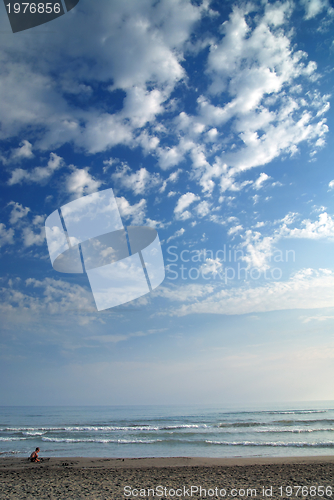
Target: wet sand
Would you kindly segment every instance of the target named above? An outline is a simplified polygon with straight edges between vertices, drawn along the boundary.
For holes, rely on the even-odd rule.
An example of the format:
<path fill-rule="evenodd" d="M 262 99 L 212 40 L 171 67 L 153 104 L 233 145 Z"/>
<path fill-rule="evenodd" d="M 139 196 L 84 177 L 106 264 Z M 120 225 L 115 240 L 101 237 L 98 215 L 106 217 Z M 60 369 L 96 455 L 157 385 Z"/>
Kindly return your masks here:
<path fill-rule="evenodd" d="M 283 498 L 323 498 L 334 499 L 334 456 L 323 457 L 223 459 L 211 458 L 132 458 L 120 459 L 68 457 L 64 458 L 50 458 L 38 463 L 30 463 L 27 459 L 10 457 L 0 458 L 0 499 L 16 500 L 27 499 L 77 500 L 87 498 L 94 500 L 149 498 L 162 499 L 171 498 L 180 499 L 219 498 L 255 498 L 259 499 L 272 498 L 278 499 Z"/>

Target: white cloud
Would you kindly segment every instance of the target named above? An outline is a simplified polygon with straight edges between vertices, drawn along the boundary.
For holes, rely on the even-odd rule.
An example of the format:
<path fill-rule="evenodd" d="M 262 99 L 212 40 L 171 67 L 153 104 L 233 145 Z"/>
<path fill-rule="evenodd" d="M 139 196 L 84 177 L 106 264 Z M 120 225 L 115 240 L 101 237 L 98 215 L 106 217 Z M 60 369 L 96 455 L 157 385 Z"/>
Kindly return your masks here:
<path fill-rule="evenodd" d="M 163 193 L 165 190 L 168 184 L 169 183 L 173 183 L 177 182 L 178 179 L 181 172 L 181 169 L 177 169 L 176 171 L 172 172 L 166 180 L 164 180 L 162 185 L 160 189 L 159 190 L 160 193 Z M 167 196 L 173 196 L 170 191 Z"/>
<path fill-rule="evenodd" d="M 64 162 L 61 157 L 54 153 L 50 153 L 50 158 L 46 167 L 36 167 L 30 171 L 19 168 L 15 169 L 12 173 L 12 175 L 8 182 L 9 185 L 13 185 L 19 183 L 26 182 L 30 182 L 43 183 L 48 181 L 55 171 L 64 166 Z"/>
<path fill-rule="evenodd" d="M 171 313 L 180 316 L 191 314 L 199 314 L 203 313 L 216 314 L 244 314 L 282 310 L 301 309 L 313 309 L 329 307 L 334 307 L 334 298 L 333 294 L 334 280 L 333 272 L 329 270 L 321 270 L 305 269 L 295 274 L 287 281 L 272 282 L 259 286 L 228 289 L 222 284 L 215 284 L 210 291 L 206 285 L 197 285 L 197 301 L 187 291 L 187 287 L 180 287 L 179 291 L 173 295 L 173 288 L 169 294 L 163 295 L 171 300 L 179 301 L 181 295 L 184 302 L 188 302 L 175 310 Z"/>
<path fill-rule="evenodd" d="M 116 197 L 116 202 L 118 207 L 120 211 L 121 216 L 127 219 L 131 219 L 131 224 L 136 225 L 142 225 L 145 217 L 146 207 L 146 201 L 143 199 L 134 205 L 130 205 L 128 201 L 123 197 Z"/>
<path fill-rule="evenodd" d="M 192 149 L 191 156 L 193 162 L 194 176 L 199 182 L 202 188 L 204 193 L 211 193 L 215 187 L 215 183 L 213 179 L 219 178 L 223 179 L 227 171 L 227 164 L 222 164 L 217 157 L 212 165 L 207 160 L 202 148 L 198 146 Z M 221 179 L 221 188 L 224 192 L 223 182 Z M 233 183 L 228 181 L 228 187 Z"/>
<path fill-rule="evenodd" d="M 278 26 L 282 25 L 285 21 L 286 17 L 290 16 L 292 9 L 292 4 L 289 1 L 285 2 L 277 2 L 273 4 L 266 3 L 265 10 L 264 21 L 271 25 Z"/>
<path fill-rule="evenodd" d="M 211 274 L 214 276 L 222 269 L 223 265 L 219 259 L 220 258 L 215 259 L 207 258 L 203 264 L 201 265 L 199 269 L 202 275 L 206 275 Z"/>
<path fill-rule="evenodd" d="M 179 143 L 170 148 L 157 148 L 162 168 L 180 163 L 189 155 L 192 161 L 193 173 L 205 193 L 212 193 L 217 179 L 223 192 L 228 190 L 240 191 L 253 181 L 236 182 L 235 177 L 246 170 L 266 164 L 283 154 L 293 156 L 298 152 L 299 144 L 307 142 L 312 147 L 311 156 L 324 145 L 328 127 L 321 115 L 329 109 L 329 95 L 321 95 L 316 89 L 310 89 L 310 81 L 316 81 L 316 63 L 307 60 L 307 54 L 295 48 L 292 43 L 292 33 L 289 29 L 289 19 L 293 5 L 289 2 L 265 5 L 262 18 L 257 5 L 248 3 L 245 7 L 235 8 L 229 19 L 222 24 L 223 35 L 221 40 L 212 42 L 207 64 L 207 75 L 212 79 L 211 92 L 214 96 L 224 93 L 225 104 L 217 105 L 209 94 L 199 97 L 197 113 L 192 116 L 182 111 L 175 120 L 177 127 L 182 133 Z M 260 189 L 269 178 L 263 172 L 253 185 L 254 189 Z M 208 132 L 222 140 L 209 149 L 208 144 Z M 247 14 L 257 10 L 256 22 L 247 24 Z"/>
<path fill-rule="evenodd" d="M 50 278 L 46 278 L 41 281 L 31 278 L 26 280 L 24 289 L 19 285 L 8 287 L 3 286 L 0 291 L 1 297 L 0 308 L 3 318 L 9 317 L 11 323 L 21 322 L 28 323 L 41 322 L 41 316 L 46 315 L 57 315 L 61 321 L 62 314 L 66 313 L 66 321 L 70 320 L 72 316 L 77 322 L 77 315 L 84 316 L 89 316 L 96 313 L 96 309 L 94 305 L 91 291 L 76 284 Z"/>
<path fill-rule="evenodd" d="M 283 223 L 283 228 L 285 225 L 289 225 L 291 224 L 295 221 L 299 214 L 295 212 L 290 212 L 280 221 L 279 222 Z"/>
<path fill-rule="evenodd" d="M 191 212 L 187 210 L 186 210 L 183 212 L 178 214 L 177 217 L 178 220 L 183 220 L 183 221 L 191 218 L 192 216 Z"/>
<path fill-rule="evenodd" d="M 31 158 L 35 156 L 32 152 L 32 145 L 29 141 L 25 140 L 23 140 L 19 148 L 13 150 L 11 157 L 11 160 L 18 160 L 26 158 Z"/>
<path fill-rule="evenodd" d="M 77 130 L 77 124 L 73 129 L 73 134 L 69 133 L 66 141 L 64 137 L 63 142 L 67 142 L 67 140 L 74 140 L 78 145 L 92 154 L 107 150 L 118 144 L 131 145 L 133 141 L 133 130 L 129 123 L 120 116 L 106 113 L 99 113 L 94 111 L 89 114 L 86 119 L 86 127 L 81 131 Z M 53 138 L 46 138 L 46 140 L 51 141 L 53 144 Z M 47 142 L 42 146 L 47 148 Z"/>
<path fill-rule="evenodd" d="M 2 223 L 0 223 L 0 247 L 2 247 L 6 244 L 14 244 L 14 231 L 12 228 L 6 229 L 6 225 Z"/>
<path fill-rule="evenodd" d="M 172 240 L 179 237 L 180 236 L 181 236 L 185 233 L 185 229 L 184 228 L 180 228 L 182 229 L 178 230 L 171 236 L 167 239 L 167 243 L 168 243 Z"/>
<path fill-rule="evenodd" d="M 259 232 L 250 230 L 246 230 L 244 237 L 244 242 L 241 246 L 246 247 L 247 253 L 242 259 L 247 263 L 248 267 L 254 267 L 260 270 L 265 270 L 269 268 L 268 259 L 269 261 L 273 250 L 273 246 L 277 238 L 271 236 L 267 236 L 263 237 Z"/>
<path fill-rule="evenodd" d="M 321 322 L 323 321 L 334 320 L 334 316 L 320 315 L 319 316 L 315 316 L 301 317 L 303 323 L 308 323 L 312 321 L 317 321 Z"/>
<path fill-rule="evenodd" d="M 45 229 L 43 226 L 40 230 L 39 233 L 35 233 L 30 227 L 27 227 L 23 229 L 22 233 L 24 246 L 28 247 L 36 245 L 40 246 L 40 245 L 44 244 L 45 238 Z"/>
<path fill-rule="evenodd" d="M 156 228 L 163 228 L 167 225 L 164 222 L 152 219 L 148 217 L 146 219 L 146 225 L 150 227 Z"/>
<path fill-rule="evenodd" d="M 136 195 L 140 194 L 144 194 L 162 182 L 159 174 L 154 173 L 152 174 L 143 167 L 135 172 L 133 173 L 128 165 L 123 164 L 117 168 L 115 173 L 111 176 L 114 181 L 119 183 L 119 185 L 125 188 L 133 191 Z"/>
<path fill-rule="evenodd" d="M 200 217 L 203 217 L 209 214 L 210 212 L 210 204 L 206 201 L 204 200 L 197 205 L 195 210 Z"/>
<path fill-rule="evenodd" d="M 167 180 L 169 181 L 167 182 L 173 182 L 173 183 L 177 181 L 181 172 L 182 172 L 181 169 L 177 169 L 176 171 L 172 172 L 169 176 Z"/>
<path fill-rule="evenodd" d="M 177 218 L 183 220 L 190 218 L 191 216 L 190 212 L 184 210 L 188 207 L 194 202 L 200 199 L 199 196 L 198 196 L 191 192 L 186 192 L 188 193 L 183 194 L 179 199 L 174 210 L 174 212 Z"/>
<path fill-rule="evenodd" d="M 216 95 L 224 91 L 228 99 L 225 105 L 213 105 L 210 94 L 199 98 L 197 115 L 191 116 L 182 111 L 170 124 L 169 119 L 157 126 L 157 117 L 164 119 L 163 112 L 177 110 L 177 101 L 170 98 L 177 84 L 188 76 L 182 66 L 184 48 L 191 49 L 191 36 L 196 22 L 205 14 L 211 14 L 207 2 L 197 6 L 186 0 L 160 1 L 142 0 L 134 5 L 130 2 L 101 0 L 103 7 L 98 10 L 87 2 L 72 16 L 64 16 L 57 21 L 65 34 L 60 43 L 40 32 L 39 41 L 31 40 L 29 47 L 17 37 L 6 40 L 2 47 L 3 78 L 0 83 L 0 92 L 7 97 L 0 104 L 2 139 L 19 135 L 27 125 L 38 130 L 40 139 L 33 145 L 35 149 L 71 142 L 91 153 L 101 152 L 119 144 L 142 147 L 145 153 L 155 154 L 162 170 L 177 165 L 190 156 L 193 164 L 194 175 L 205 193 L 212 193 L 217 179 L 221 179 L 221 189 L 240 191 L 251 182 L 236 183 L 235 176 L 240 172 L 269 162 L 283 153 L 294 154 L 300 142 L 307 141 L 316 145 L 316 149 L 323 146 L 327 129 L 325 122 L 312 115 L 312 105 L 317 114 L 326 112 L 328 104 L 320 94 L 310 93 L 302 98 L 294 89 L 311 79 L 315 74 L 315 63 L 307 63 L 305 53 L 295 50 L 291 43 L 288 22 L 292 7 L 290 1 L 236 9 L 222 27 L 224 36 L 219 40 L 199 40 L 199 47 L 210 45 L 210 53 L 207 62 L 207 76 L 212 79 L 211 92 Z M 76 107 L 67 94 L 85 96 L 88 105 L 95 91 L 90 82 L 101 84 L 111 92 L 119 92 L 123 107 L 116 112 L 106 99 L 101 106 Z M 30 180 L 39 182 L 42 172 L 15 169 L 9 184 Z M 247 25 L 247 14 L 257 8 L 258 14 L 253 25 Z M 160 143 L 166 136 L 172 136 L 173 142 Z M 22 154 L 30 154 L 27 140 Z M 231 129 L 229 137 L 225 132 L 227 121 Z M 87 23 L 94 24 L 95 30 L 87 29 Z M 180 217 L 191 217 L 189 210 Z M 78 44 L 71 43 L 73 38 L 82 41 Z M 14 62 L 11 56 L 14 51 L 17 56 Z M 54 54 L 52 64 L 49 57 L 50 52 Z M 139 179 L 135 189 L 141 189 Z M 45 171 L 45 180 L 51 176 Z M 274 99 L 270 106 L 268 98 Z"/>
<path fill-rule="evenodd" d="M 308 219 L 302 221 L 301 225 L 305 226 L 301 228 L 288 228 L 285 222 L 283 224 L 280 231 L 280 235 L 286 238 L 299 238 L 316 239 L 327 238 L 334 239 L 334 221 L 331 216 L 326 213 L 328 212 L 324 212 L 319 215 L 318 221 L 313 222 Z"/>
<path fill-rule="evenodd" d="M 148 122 L 154 121 L 156 115 L 164 111 L 162 104 L 168 96 L 157 89 L 148 92 L 145 88 L 141 88 L 137 86 L 131 87 L 133 88 L 128 89 L 126 97 L 124 101 L 124 105 L 121 116 L 130 120 L 134 128 L 141 128 Z"/>
<path fill-rule="evenodd" d="M 30 208 L 26 207 L 24 207 L 19 203 L 13 201 L 8 204 L 8 205 L 13 207 L 11 211 L 10 218 L 9 220 L 11 224 L 15 224 L 21 219 L 25 217 L 26 217 L 30 210 Z"/>
<path fill-rule="evenodd" d="M 329 8 L 329 4 L 327 0 L 301 0 L 301 3 L 304 5 L 305 9 L 305 17 L 306 19 L 310 19 L 316 16 L 321 12 L 324 10 Z"/>
<path fill-rule="evenodd" d="M 102 181 L 99 181 L 89 174 L 88 168 L 82 169 L 76 169 L 67 177 L 66 182 L 66 188 L 67 192 L 74 196 L 78 198 L 86 194 L 90 194 L 96 192 L 102 184 Z"/>
<path fill-rule="evenodd" d="M 228 230 L 228 234 L 229 236 L 234 235 L 243 230 L 243 226 L 241 225 L 237 225 L 233 227 L 232 227 Z"/>
<path fill-rule="evenodd" d="M 186 150 L 182 147 L 182 143 L 178 146 L 162 148 L 158 147 L 157 149 L 157 153 L 159 160 L 159 166 L 164 170 L 172 167 L 182 162 L 184 158 Z"/>
<path fill-rule="evenodd" d="M 101 0 L 100 10 L 90 3 L 84 3 L 74 15 L 64 16 L 57 21 L 63 36 L 57 41 L 41 30 L 36 41 L 32 39 L 29 46 L 19 37 L 8 37 L 2 45 L 2 76 L 0 84 L 0 92 L 7 97 L 0 102 L 1 130 L 1 139 L 18 136 L 26 126 L 38 129 L 40 138 L 34 148 L 48 148 L 72 141 L 77 145 L 92 153 L 105 150 L 117 144 L 130 144 L 135 130 L 155 121 L 157 115 L 164 109 L 163 104 L 170 96 L 176 84 L 186 75 L 181 63 L 183 48 L 189 37 L 194 24 L 208 8 L 205 3 L 201 6 L 197 6 L 186 0 L 163 0 L 157 3 L 147 0 L 136 2 Z M 115 112 L 106 99 L 100 109 L 76 107 L 67 96 L 75 94 L 88 100 L 94 94 L 92 82 L 108 84 L 110 92 L 121 90 L 124 94 L 123 109 Z M 8 19 L 2 19 L 2 28 L 7 28 Z M 80 40 L 79 44 L 73 44 L 73 39 Z M 17 56 L 13 61 L 12 52 Z M 50 61 L 50 53 L 54 54 Z"/>
<path fill-rule="evenodd" d="M 331 181 L 330 181 L 328 185 L 330 189 L 333 189 L 334 187 L 334 180 L 333 180 Z"/>
<path fill-rule="evenodd" d="M 45 216 L 36 215 L 33 219 L 33 225 L 39 225 L 43 224 L 45 220 Z"/>
<path fill-rule="evenodd" d="M 271 177 L 264 173 L 261 173 L 257 180 L 255 181 L 253 185 L 254 189 L 258 190 L 262 188 L 265 181 L 267 181 Z"/>
<path fill-rule="evenodd" d="M 321 213 L 316 221 L 313 222 L 308 219 L 301 221 L 301 227 L 291 227 L 296 221 L 299 214 L 294 212 L 289 212 L 284 218 L 274 222 L 280 226 L 270 235 L 263 236 L 259 231 L 246 230 L 242 236 L 243 240 L 242 247 L 246 249 L 247 253 L 242 256 L 242 260 L 247 263 L 248 268 L 256 267 L 263 272 L 270 267 L 270 261 L 276 245 L 281 239 L 292 238 L 301 238 L 317 240 L 320 239 L 327 239 L 332 240 L 334 236 L 334 220 L 325 212 Z M 242 225 L 237 225 L 228 231 L 228 235 L 232 235 L 243 230 Z M 258 229 L 267 225 L 263 222 L 258 222 L 254 227 Z"/>

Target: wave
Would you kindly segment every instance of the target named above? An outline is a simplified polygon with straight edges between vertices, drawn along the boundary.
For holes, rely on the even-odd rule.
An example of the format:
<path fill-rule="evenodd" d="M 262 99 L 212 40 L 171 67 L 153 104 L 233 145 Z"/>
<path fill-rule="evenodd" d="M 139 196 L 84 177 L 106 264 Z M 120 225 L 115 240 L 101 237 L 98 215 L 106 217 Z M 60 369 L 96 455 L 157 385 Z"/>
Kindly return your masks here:
<path fill-rule="evenodd" d="M 118 426 L 82 426 L 66 427 L 65 430 L 68 431 L 75 431 L 73 432 L 82 431 L 145 431 L 157 431 L 166 430 L 189 429 L 193 429 L 208 428 L 208 424 L 177 424 L 173 425 L 166 425 L 162 426 L 158 425 L 157 426 L 147 425 L 140 425 Z"/>
<path fill-rule="evenodd" d="M 326 412 L 331 411 L 334 409 L 296 409 L 294 410 L 270 410 L 248 411 L 244 411 L 226 412 L 222 412 L 228 415 L 249 415 L 266 414 L 270 414 L 274 415 L 277 414 L 299 414 L 328 413 Z"/>
<path fill-rule="evenodd" d="M 334 442 L 273 442 L 265 442 L 243 441 L 238 442 L 236 441 L 228 442 L 209 440 L 204 441 L 209 444 L 224 446 L 239 446 L 246 447 L 244 446 L 263 447 L 303 447 L 308 448 L 306 447 L 315 448 L 334 448 Z"/>
<path fill-rule="evenodd" d="M 224 422 L 217 424 L 217 428 L 223 428 L 256 427 L 267 427 L 281 425 L 288 425 L 293 426 L 291 425 L 323 424 L 334 424 L 334 419 L 309 419 L 305 420 L 295 419 L 283 419 L 281 420 L 275 420 L 271 422 L 248 421 L 240 422 Z"/>
<path fill-rule="evenodd" d="M 327 410 L 291 410 L 287 411 L 268 411 L 264 413 L 271 414 L 309 414 L 326 413 L 329 411 Z"/>
<path fill-rule="evenodd" d="M 25 440 L 28 438 L 20 437 L 0 437 L 0 441 L 3 442 L 16 441 Z"/>
<path fill-rule="evenodd" d="M 134 440 L 118 439 L 100 439 L 84 438 L 80 439 L 70 438 L 56 438 L 42 437 L 42 441 L 46 442 L 65 443 L 101 443 L 136 444 L 151 444 L 163 441 L 159 439 L 149 440 L 142 440 L 138 439 Z"/>
<path fill-rule="evenodd" d="M 292 419 L 287 420 L 283 419 L 284 420 L 278 420 L 274 421 L 271 425 L 280 424 L 286 425 L 305 424 L 313 424 L 317 423 L 324 424 L 334 424 L 334 419 L 310 419 L 302 420 L 296 419 L 290 420 Z"/>
<path fill-rule="evenodd" d="M 268 430 L 270 429 L 259 429 L 254 432 L 261 433 L 298 433 L 296 434 L 303 433 L 324 432 L 334 432 L 334 427 L 330 427 L 332 428 L 301 428 L 303 429 L 297 428 L 293 429 L 275 428 Z"/>
<path fill-rule="evenodd" d="M 225 423 L 219 423 L 217 426 L 217 427 L 222 428 L 228 428 L 249 427 L 254 427 L 268 425 L 268 424 L 261 422 L 227 422 Z"/>
<path fill-rule="evenodd" d="M 0 431 L 19 432 L 31 432 L 46 431 L 44 432 L 51 431 L 64 431 L 67 429 L 64 427 L 8 427 L 0 429 Z"/>
<path fill-rule="evenodd" d="M 21 433 L 24 435 L 29 436 L 40 436 L 46 434 L 46 431 L 26 431 Z"/>
<path fill-rule="evenodd" d="M 55 431 L 70 432 L 92 432 L 125 431 L 139 431 L 143 432 L 150 431 L 157 431 L 185 429 L 205 429 L 210 427 L 206 424 L 177 424 L 173 425 L 156 426 L 148 425 L 141 425 L 119 426 L 77 426 L 55 427 L 8 427 L 0 430 L 0 431 L 32 433 L 42 433 Z"/>
<path fill-rule="evenodd" d="M 171 443 L 180 445 L 181 443 L 193 445 L 215 445 L 229 447 L 235 446 L 244 447 L 283 447 L 287 448 L 291 447 L 314 448 L 334 448 L 334 441 L 328 441 L 302 442 L 294 441 L 287 442 L 281 441 L 266 441 L 262 442 L 258 441 L 250 441 L 246 440 L 242 441 L 228 441 L 206 440 L 176 439 L 169 439 L 165 440 L 159 439 L 150 439 L 146 440 L 142 439 L 125 439 L 81 438 L 55 438 L 43 437 L 42 441 L 46 442 L 61 443 L 68 443 L 72 444 L 77 443 L 84 443 L 107 444 L 109 443 L 125 445 L 134 444 L 153 444 L 162 443 L 165 445 Z"/>

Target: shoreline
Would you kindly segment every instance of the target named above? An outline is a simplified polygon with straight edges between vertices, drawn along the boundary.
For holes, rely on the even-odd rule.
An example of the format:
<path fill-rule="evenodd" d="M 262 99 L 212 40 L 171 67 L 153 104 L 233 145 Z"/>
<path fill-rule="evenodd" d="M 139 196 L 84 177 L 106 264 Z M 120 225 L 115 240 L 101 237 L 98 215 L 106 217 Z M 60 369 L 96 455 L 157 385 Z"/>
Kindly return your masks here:
<path fill-rule="evenodd" d="M 326 463 L 334 464 L 334 455 L 326 455 L 322 456 L 270 457 L 238 457 L 220 458 L 198 457 L 142 457 L 136 458 L 130 457 L 126 458 L 86 457 L 41 457 L 43 461 L 36 463 L 29 462 L 28 458 L 16 457 L 0 457 L 0 470 L 7 469 L 17 469 L 55 467 L 84 468 L 128 469 L 149 468 L 190 467 L 245 467 L 255 465 L 311 464 Z"/>

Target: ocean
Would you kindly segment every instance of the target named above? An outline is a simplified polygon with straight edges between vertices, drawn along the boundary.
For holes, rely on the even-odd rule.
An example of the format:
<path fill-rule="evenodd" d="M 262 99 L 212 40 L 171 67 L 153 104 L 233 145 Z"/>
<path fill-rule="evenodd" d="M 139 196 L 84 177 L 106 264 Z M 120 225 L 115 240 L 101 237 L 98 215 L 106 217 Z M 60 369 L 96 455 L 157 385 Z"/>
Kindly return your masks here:
<path fill-rule="evenodd" d="M 0 407 L 0 456 L 27 456 L 37 447 L 41 448 L 40 457 L 64 457 L 75 456 L 98 457 L 173 457 L 177 456 L 218 457 L 260 457 L 334 455 L 334 402 L 325 402 L 270 405 L 254 408 L 229 408 L 210 406 L 113 406 L 59 407 Z"/>

